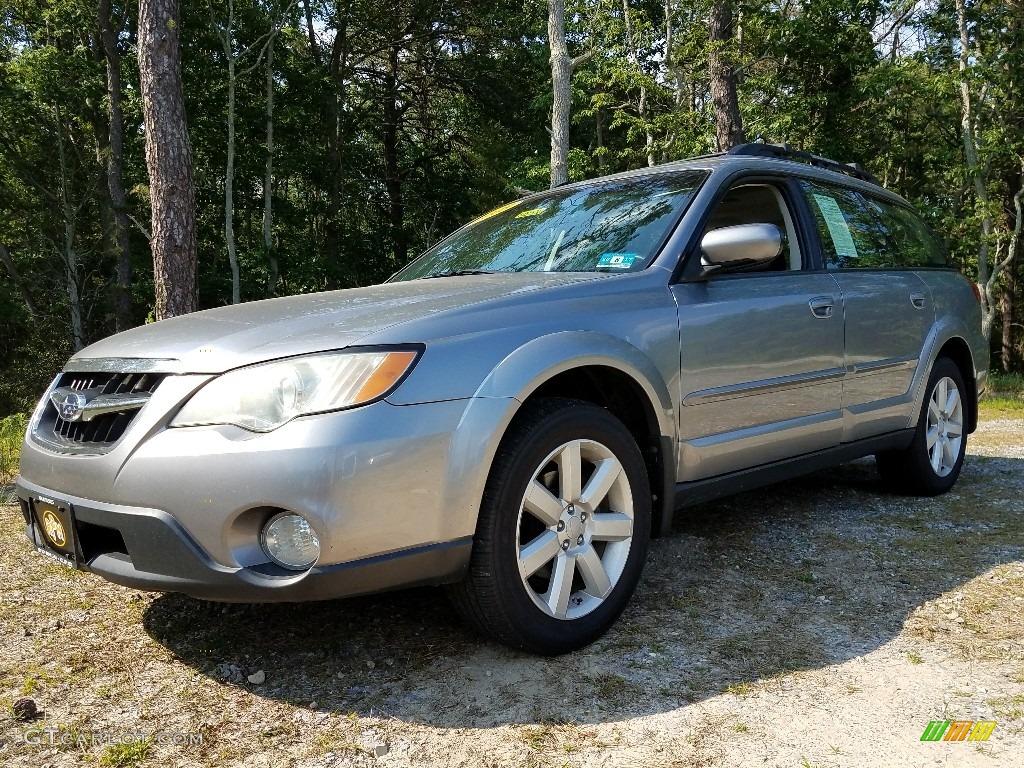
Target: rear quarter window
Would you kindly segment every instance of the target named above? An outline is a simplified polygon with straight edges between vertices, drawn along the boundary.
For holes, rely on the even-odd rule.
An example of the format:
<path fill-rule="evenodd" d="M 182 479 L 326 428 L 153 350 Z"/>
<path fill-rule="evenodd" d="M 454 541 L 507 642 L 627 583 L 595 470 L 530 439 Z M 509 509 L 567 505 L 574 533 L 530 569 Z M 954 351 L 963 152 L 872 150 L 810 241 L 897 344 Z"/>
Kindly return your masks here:
<path fill-rule="evenodd" d="M 931 231 L 917 215 L 905 207 L 883 200 L 867 198 L 868 204 L 874 211 L 894 253 L 894 266 L 906 268 L 925 267 L 949 267 L 949 261 L 947 251 Z"/>

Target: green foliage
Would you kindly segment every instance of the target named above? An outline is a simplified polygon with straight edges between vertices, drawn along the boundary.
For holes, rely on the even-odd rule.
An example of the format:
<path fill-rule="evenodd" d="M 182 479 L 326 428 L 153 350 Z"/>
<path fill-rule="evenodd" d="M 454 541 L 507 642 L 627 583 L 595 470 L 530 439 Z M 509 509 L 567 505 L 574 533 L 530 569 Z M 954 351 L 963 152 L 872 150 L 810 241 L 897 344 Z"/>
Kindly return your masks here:
<path fill-rule="evenodd" d="M 21 446 L 29 418 L 27 414 L 15 414 L 10 416 L 0 419 L 0 489 L 9 484 L 18 473 L 18 467 Z"/>
<path fill-rule="evenodd" d="M 505 0 L 402 0 L 384 5 L 368 0 L 235 0 L 234 50 L 255 47 L 240 63 L 236 92 L 235 229 L 243 300 L 367 284 L 385 278 L 449 231 L 508 199 L 548 185 L 550 87 L 545 4 Z M 960 129 L 959 35 L 952 1 L 922 4 L 897 24 L 907 5 L 903 0 L 799 0 L 783 4 L 734 0 L 735 37 L 721 50 L 737 72 L 740 106 L 748 138 L 776 141 L 863 165 L 921 209 L 965 273 L 977 275 L 981 220 L 987 214 L 997 223 L 989 247 L 1007 249 L 1024 149 L 1024 33 L 1018 5 L 1002 0 L 966 0 L 972 61 L 966 76 L 974 94 L 979 153 L 987 173 L 988 208 L 983 207 L 969 181 Z M 0 270 L 0 415 L 28 409 L 72 349 L 72 296 L 77 293 L 85 344 L 114 332 L 113 214 L 107 191 L 107 65 L 99 38 L 94 0 L 18 0 L 0 12 L 0 238 L 20 271 L 20 281 Z M 569 52 L 575 59 L 569 178 L 576 180 L 714 151 L 715 126 L 708 82 L 708 0 L 566 0 Z M 231 301 L 231 280 L 224 233 L 227 95 L 227 66 L 217 32 L 227 22 L 225 4 L 182 3 L 182 62 L 197 195 L 200 306 L 213 307 Z M 114 0 L 125 124 L 124 182 L 131 219 L 132 323 L 144 323 L 153 305 L 152 267 L 145 231 L 151 221 L 135 45 L 137 4 Z M 271 246 L 263 238 L 267 79 L 260 42 L 285 8 L 271 69 L 274 96 Z M 1010 299 L 1008 365 L 1021 365 L 1024 269 L 1019 258 L 996 288 Z M 272 258 L 279 265 L 279 283 L 269 286 Z"/>

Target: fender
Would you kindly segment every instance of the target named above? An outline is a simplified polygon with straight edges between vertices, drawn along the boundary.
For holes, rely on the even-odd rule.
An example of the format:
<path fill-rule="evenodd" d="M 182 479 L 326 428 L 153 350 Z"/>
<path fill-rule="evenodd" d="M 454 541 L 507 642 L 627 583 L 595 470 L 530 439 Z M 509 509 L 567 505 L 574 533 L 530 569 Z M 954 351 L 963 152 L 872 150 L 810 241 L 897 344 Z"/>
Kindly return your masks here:
<path fill-rule="evenodd" d="M 661 434 L 675 437 L 674 403 L 664 378 L 652 361 L 638 349 L 624 340 L 601 332 L 585 331 L 564 331 L 541 336 L 519 347 L 503 359 L 483 381 L 475 393 L 474 397 L 513 397 L 523 403 L 539 386 L 559 373 L 584 366 L 603 366 L 616 369 L 628 375 L 641 386 L 654 409 Z"/>
<path fill-rule="evenodd" d="M 640 386 L 655 413 L 661 437 L 665 474 L 664 478 L 651 478 L 652 491 L 664 500 L 662 520 L 655 520 L 655 531 L 664 531 L 670 523 L 673 508 L 677 438 L 673 405 L 668 386 L 655 364 L 639 350 L 621 339 L 600 332 L 566 331 L 538 337 L 517 348 L 503 359 L 482 382 L 470 400 L 452 439 L 450 465 L 446 496 L 449 509 L 458 514 L 466 514 L 471 508 L 474 521 L 487 478 L 502 439 L 519 408 L 541 385 L 560 373 L 584 366 L 605 366 L 623 372 Z"/>

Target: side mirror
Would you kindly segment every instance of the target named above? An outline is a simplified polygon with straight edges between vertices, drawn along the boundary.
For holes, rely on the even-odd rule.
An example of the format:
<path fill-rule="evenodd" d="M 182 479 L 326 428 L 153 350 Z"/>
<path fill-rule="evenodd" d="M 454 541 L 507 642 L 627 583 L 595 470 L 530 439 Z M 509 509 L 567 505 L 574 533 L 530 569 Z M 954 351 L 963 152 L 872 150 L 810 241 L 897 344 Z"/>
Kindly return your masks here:
<path fill-rule="evenodd" d="M 702 257 L 701 262 L 704 267 L 704 274 L 721 269 L 749 268 L 764 265 L 774 260 L 782 251 L 783 242 L 781 233 L 776 225 L 765 223 L 756 223 L 731 226 L 712 230 L 705 234 L 701 242 Z"/>

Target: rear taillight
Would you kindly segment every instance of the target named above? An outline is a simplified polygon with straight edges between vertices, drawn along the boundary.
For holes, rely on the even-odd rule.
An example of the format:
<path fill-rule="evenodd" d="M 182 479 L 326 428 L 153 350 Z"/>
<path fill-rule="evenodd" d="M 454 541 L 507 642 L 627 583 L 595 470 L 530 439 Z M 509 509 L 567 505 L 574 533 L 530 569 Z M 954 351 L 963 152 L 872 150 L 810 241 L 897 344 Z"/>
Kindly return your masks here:
<path fill-rule="evenodd" d="M 981 302 L 981 293 L 980 286 L 976 283 L 972 281 L 971 286 L 977 302 L 980 304 Z"/>

